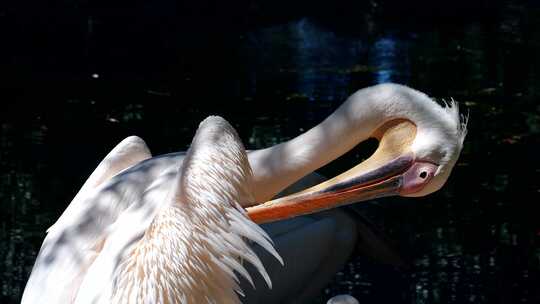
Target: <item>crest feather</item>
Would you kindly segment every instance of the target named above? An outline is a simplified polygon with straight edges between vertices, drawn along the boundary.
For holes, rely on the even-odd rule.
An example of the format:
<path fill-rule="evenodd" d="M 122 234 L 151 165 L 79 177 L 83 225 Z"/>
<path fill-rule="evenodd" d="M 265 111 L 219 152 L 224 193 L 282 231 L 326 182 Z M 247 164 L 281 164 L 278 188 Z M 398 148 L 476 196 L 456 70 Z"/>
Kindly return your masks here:
<path fill-rule="evenodd" d="M 460 139 L 460 144 L 462 145 L 465 138 L 467 134 L 467 127 L 469 119 L 469 112 L 465 114 L 460 113 L 459 108 L 459 103 L 455 99 L 451 98 L 450 101 L 443 100 L 445 106 L 444 109 L 452 118 L 456 126 L 456 130 L 457 134 Z"/>

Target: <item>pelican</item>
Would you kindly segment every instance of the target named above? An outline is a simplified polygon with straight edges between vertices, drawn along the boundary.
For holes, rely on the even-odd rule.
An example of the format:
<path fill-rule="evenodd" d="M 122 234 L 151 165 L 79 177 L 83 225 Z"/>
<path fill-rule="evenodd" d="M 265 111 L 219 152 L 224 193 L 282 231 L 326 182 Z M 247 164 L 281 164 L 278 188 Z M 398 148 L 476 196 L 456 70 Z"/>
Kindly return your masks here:
<path fill-rule="evenodd" d="M 263 265 L 244 240 L 255 241 L 281 262 L 267 235 L 255 223 L 267 223 L 333 208 L 342 205 L 390 195 L 423 196 L 440 189 L 447 179 L 460 153 L 466 133 L 466 120 L 461 117 L 454 101 L 443 108 L 426 95 L 411 88 L 394 84 L 383 84 L 357 91 L 322 123 L 290 141 L 266 149 L 254 151 L 246 156 L 234 130 L 223 119 L 211 118 L 202 123 L 187 153 L 174 153 L 152 157 L 145 143 L 137 137 L 129 137 L 112 150 L 98 166 L 55 224 L 49 228 L 24 292 L 22 303 L 177 303 L 237 303 L 239 290 L 235 271 L 250 281 L 249 274 L 238 260 L 243 259 L 254 265 L 270 287 L 271 282 Z M 371 137 L 379 139 L 379 147 L 371 157 L 346 172 L 320 184 L 296 194 L 265 202 L 293 182 L 343 154 L 359 143 Z"/>

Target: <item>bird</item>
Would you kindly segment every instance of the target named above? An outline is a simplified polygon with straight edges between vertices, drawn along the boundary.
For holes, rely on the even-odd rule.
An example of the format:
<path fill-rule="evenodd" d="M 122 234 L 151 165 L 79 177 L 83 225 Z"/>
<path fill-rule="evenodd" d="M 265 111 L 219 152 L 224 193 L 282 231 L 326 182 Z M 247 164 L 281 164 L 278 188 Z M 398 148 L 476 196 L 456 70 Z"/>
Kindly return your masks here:
<path fill-rule="evenodd" d="M 339 108 L 320 124 L 290 141 L 262 150 L 255 151 L 249 158 L 256 174 L 255 182 L 263 183 L 259 195 L 264 199 L 271 196 L 273 189 L 279 189 L 305 174 L 318 168 L 340 156 L 361 142 L 373 137 L 379 141 L 378 147 L 369 158 L 345 172 L 327 181 L 298 193 L 247 208 L 250 218 L 258 223 L 270 222 L 316 212 L 371 199 L 388 196 L 421 197 L 437 191 L 444 185 L 459 157 L 467 131 L 468 115 L 460 115 L 458 105 L 453 99 L 442 106 L 422 92 L 397 84 L 382 84 L 359 90 L 351 95 Z M 264 161 L 270 164 L 263 166 Z"/>
<path fill-rule="evenodd" d="M 165 251 L 168 245 L 177 244 L 187 231 L 197 239 L 184 244 L 191 255 L 209 255 L 205 250 L 193 250 L 200 241 L 215 243 L 217 253 L 227 257 L 228 264 L 220 264 L 222 272 L 213 277 L 223 285 L 208 283 L 186 290 L 184 296 L 171 298 L 170 302 L 195 303 L 212 302 L 213 291 L 219 291 L 220 297 L 227 295 L 231 303 L 238 302 L 234 270 L 249 280 L 249 275 L 238 261 L 241 257 L 254 264 L 266 281 L 271 284 L 262 264 L 242 243 L 245 238 L 255 241 L 281 261 L 268 238 L 255 224 L 267 223 L 388 195 L 423 196 L 438 190 L 446 181 L 459 156 L 466 133 L 467 118 L 459 114 L 457 104 L 452 100 L 443 107 L 423 93 L 403 85 L 382 84 L 357 91 L 323 122 L 293 139 L 269 148 L 252 151 L 245 156 L 245 161 L 221 162 L 229 152 L 218 149 L 240 141 L 234 136 L 220 146 L 218 137 L 214 142 L 201 140 L 205 124 L 201 124 L 188 153 L 173 153 L 152 157 L 144 141 L 137 137 L 129 137 L 112 150 L 98 166 L 57 221 L 49 228 L 24 292 L 22 303 L 90 303 L 115 299 L 120 303 L 136 302 L 137 296 L 119 293 L 112 287 L 128 283 L 127 293 L 141 291 L 157 294 L 158 282 L 142 280 L 152 274 L 161 282 L 174 263 L 159 264 L 155 254 L 139 255 L 147 267 L 136 275 L 126 274 L 137 266 L 136 261 L 126 262 L 126 255 L 149 235 L 154 235 L 156 224 L 162 216 L 169 220 L 177 213 L 164 214 L 178 198 L 190 199 L 182 188 L 191 181 L 202 190 L 198 195 L 204 199 L 221 196 L 230 198 L 228 207 L 234 215 L 235 221 L 229 221 L 228 233 L 202 237 L 201 227 L 182 225 L 166 234 L 158 245 Z M 295 181 L 338 157 L 369 137 L 378 138 L 379 146 L 371 157 L 346 172 L 318 185 L 295 194 L 272 200 L 274 195 Z M 198 223 L 207 228 L 215 227 L 211 216 L 203 216 Z M 244 249 L 228 251 L 220 242 L 228 240 Z M 251 178 L 239 178 L 235 170 L 245 171 L 251 166 Z M 215 155 L 205 161 L 193 164 L 198 158 L 192 155 Z M 188 272 L 187 276 L 176 277 L 178 281 L 197 282 Z M 227 124 L 213 117 L 210 121 L 228 130 Z M 152 273 L 158 265 L 166 265 L 166 272 Z M 163 302 L 163 298 L 148 297 L 146 303 Z M 168 293 L 161 293 L 161 297 L 170 296 L 174 289 L 169 285 Z M 131 285 L 137 279 L 144 281 L 143 286 Z M 230 185 L 224 192 L 219 184 Z M 195 208 L 194 212 L 203 212 L 205 208 Z M 224 238 L 225 234 L 235 240 Z M 188 299 L 203 300 L 193 302 Z"/>
<path fill-rule="evenodd" d="M 111 219 L 111 214 L 101 212 L 88 205 L 81 207 L 79 215 L 84 221 L 69 222 L 63 230 L 51 229 L 44 243 L 21 303 L 239 303 L 238 295 L 242 292 L 239 287 L 237 273 L 251 280 L 241 261 L 246 260 L 256 267 L 271 287 L 271 282 L 262 264 L 249 245 L 249 241 L 259 244 L 282 262 L 269 237 L 258 225 L 250 221 L 240 202 L 253 202 L 251 186 L 252 172 L 242 143 L 233 127 L 221 117 L 214 116 L 206 119 L 201 123 L 181 165 L 173 169 L 166 178 L 173 182 L 163 189 L 158 182 L 150 186 L 138 197 L 131 196 L 134 205 L 150 200 L 159 200 L 159 205 L 152 216 L 127 209 L 117 216 L 106 233 L 106 238 L 92 233 L 100 223 Z M 114 212 L 116 191 L 123 191 L 105 182 L 131 163 L 148 156 L 147 148 L 138 137 L 130 137 L 119 144 L 96 169 L 78 195 L 89 196 L 91 202 Z"/>

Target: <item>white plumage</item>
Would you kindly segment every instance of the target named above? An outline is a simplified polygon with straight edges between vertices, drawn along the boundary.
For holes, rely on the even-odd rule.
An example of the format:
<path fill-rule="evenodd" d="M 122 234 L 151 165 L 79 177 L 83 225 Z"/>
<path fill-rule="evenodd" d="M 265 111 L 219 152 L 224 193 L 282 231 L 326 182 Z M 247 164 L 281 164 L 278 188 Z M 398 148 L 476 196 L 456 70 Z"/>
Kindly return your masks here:
<path fill-rule="evenodd" d="M 241 261 L 246 260 L 255 266 L 271 287 L 271 282 L 262 264 L 245 241 L 255 241 L 281 261 L 265 232 L 257 225 L 249 220 L 239 202 L 253 202 L 251 187 L 252 174 L 244 148 L 233 128 L 224 120 L 218 117 L 211 117 L 202 122 L 183 163 L 172 171 L 166 172 L 147 188 L 135 193 L 127 193 L 115 178 L 126 182 L 121 173 L 111 180 L 94 188 L 92 182 L 101 178 L 94 173 L 74 200 L 71 206 L 82 207 L 79 214 L 72 207 L 69 219 L 63 216 L 49 231 L 37 260 L 23 298 L 24 303 L 238 303 L 238 281 L 235 272 L 252 281 Z M 120 160 L 130 162 L 120 156 L 127 151 L 143 151 L 144 144 L 140 139 L 132 137 L 119 144 L 100 165 L 95 172 L 111 173 L 102 166 L 123 169 L 117 165 Z M 107 212 L 100 213 L 96 205 L 102 205 Z M 115 217 L 115 210 L 126 209 Z M 114 206 L 126 202 L 130 207 Z M 138 176 L 132 176 L 135 185 Z"/>
<path fill-rule="evenodd" d="M 367 166 L 358 165 L 351 171 L 300 195 L 284 200 L 290 205 L 278 215 L 274 206 L 284 206 L 281 202 L 262 205 L 263 218 L 273 220 L 304 213 L 294 211 L 296 200 L 304 202 L 314 199 L 324 202 L 306 212 L 331 208 L 337 204 L 375 197 L 373 184 L 384 184 L 375 195 L 397 194 L 411 196 L 425 195 L 439 189 L 447 179 L 460 153 L 466 131 L 455 104 L 443 108 L 422 93 L 400 85 L 385 84 L 358 91 L 322 123 L 296 138 L 270 148 L 254 151 L 247 156 L 233 128 L 221 118 L 212 117 L 202 122 L 187 154 L 175 153 L 152 157 L 143 141 L 136 137 L 128 137 L 109 153 L 92 174 L 57 222 L 49 229 L 24 292 L 22 303 L 237 303 L 239 290 L 235 272 L 251 280 L 241 261 L 245 260 L 255 265 L 270 287 L 271 282 L 262 265 L 245 240 L 255 241 L 281 261 L 264 231 L 247 217 L 244 208 L 260 204 L 298 179 L 338 157 L 362 141 L 372 136 L 385 140 L 385 125 L 393 123 L 411 131 L 405 135 L 412 140 L 395 145 L 387 138 L 378 157 Z M 405 155 L 406 168 L 402 162 L 387 157 Z M 421 177 L 424 169 L 429 171 L 428 178 Z M 328 200 L 329 193 L 334 195 L 332 200 Z M 267 217 L 269 209 L 274 213 Z"/>

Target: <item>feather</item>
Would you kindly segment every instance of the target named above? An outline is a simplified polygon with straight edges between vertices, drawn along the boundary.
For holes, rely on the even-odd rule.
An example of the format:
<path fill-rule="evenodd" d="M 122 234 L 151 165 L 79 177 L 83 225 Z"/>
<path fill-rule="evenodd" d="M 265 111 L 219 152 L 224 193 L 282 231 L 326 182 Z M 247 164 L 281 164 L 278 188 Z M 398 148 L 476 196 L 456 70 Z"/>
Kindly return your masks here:
<path fill-rule="evenodd" d="M 163 192 L 164 187 L 169 187 L 166 198 L 146 195 L 147 199 L 164 199 L 163 203 L 151 203 L 160 207 L 148 228 L 142 231 L 138 239 L 122 243 L 121 231 L 128 228 L 128 221 L 120 220 L 107 240 L 100 255 L 89 269 L 75 303 L 139 303 L 176 302 L 179 298 L 184 303 L 240 303 L 238 295 L 242 295 L 236 274 L 240 274 L 254 285 L 249 273 L 240 261 L 245 260 L 254 265 L 270 287 L 272 282 L 260 260 L 249 245 L 248 241 L 256 242 L 282 262 L 266 233 L 249 219 L 239 203 L 253 200 L 251 185 L 252 174 L 245 150 L 234 129 L 223 118 L 211 117 L 202 122 L 184 159 L 183 164 L 176 169 L 176 176 L 173 183 L 157 183 L 153 187 Z M 140 222 L 142 215 L 135 214 L 138 218 L 131 218 L 131 222 Z"/>

